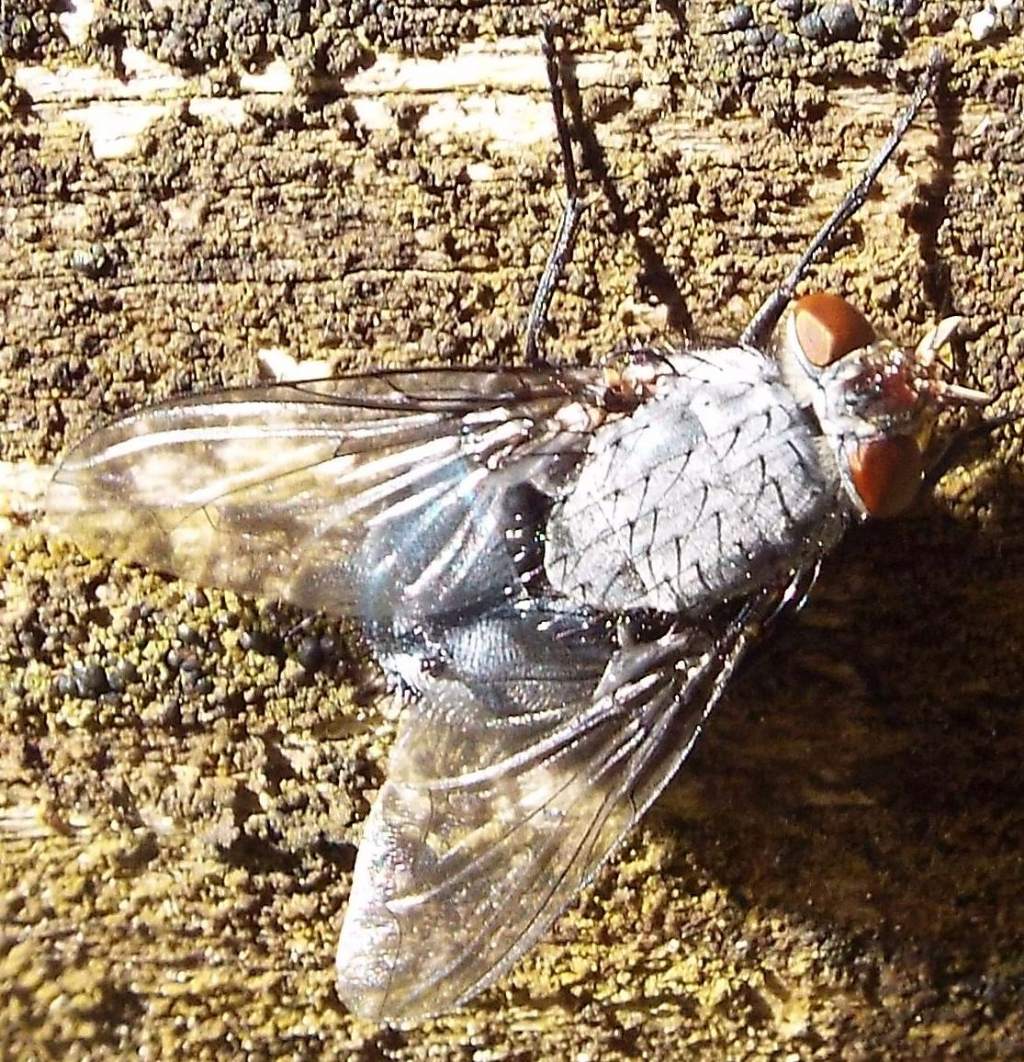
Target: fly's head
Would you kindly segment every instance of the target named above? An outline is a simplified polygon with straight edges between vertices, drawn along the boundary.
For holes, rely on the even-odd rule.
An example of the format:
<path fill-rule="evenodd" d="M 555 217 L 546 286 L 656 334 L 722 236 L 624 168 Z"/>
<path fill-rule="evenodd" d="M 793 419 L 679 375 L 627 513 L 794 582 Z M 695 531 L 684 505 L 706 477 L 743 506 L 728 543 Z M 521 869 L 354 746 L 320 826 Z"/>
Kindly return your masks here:
<path fill-rule="evenodd" d="M 988 403 L 988 394 L 944 381 L 939 353 L 949 342 L 960 318 L 948 317 L 931 329 L 913 351 L 879 337 L 865 317 L 844 298 L 822 291 L 796 300 L 779 326 L 778 356 L 788 382 L 800 400 L 811 407 L 836 458 L 843 484 L 856 509 L 865 516 L 891 517 L 905 510 L 914 501 L 926 472 L 926 451 L 932 426 L 943 406 Z"/>

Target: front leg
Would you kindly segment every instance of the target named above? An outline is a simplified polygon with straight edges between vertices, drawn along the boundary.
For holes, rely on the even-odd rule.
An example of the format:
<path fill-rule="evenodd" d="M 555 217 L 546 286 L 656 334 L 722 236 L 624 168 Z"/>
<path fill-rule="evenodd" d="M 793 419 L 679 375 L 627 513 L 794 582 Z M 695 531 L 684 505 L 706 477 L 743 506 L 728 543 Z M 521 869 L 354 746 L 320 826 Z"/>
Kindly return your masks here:
<path fill-rule="evenodd" d="M 874 156 L 862 177 L 849 191 L 834 212 L 820 228 L 795 266 L 777 289 L 773 291 L 760 307 L 741 335 L 740 343 L 759 349 L 764 349 L 782 314 L 808 270 L 819 257 L 842 226 L 854 216 L 865 203 L 879 174 L 894 153 L 925 101 L 933 94 L 944 65 L 944 55 L 937 50 L 932 54 L 927 70 L 921 78 L 911 100 L 896 122 L 892 132 Z"/>
<path fill-rule="evenodd" d="M 572 254 L 584 205 L 580 197 L 570 132 L 565 112 L 555 25 L 550 21 L 544 28 L 542 45 L 545 58 L 555 122 L 561 153 L 566 201 L 554 242 L 535 294 L 526 326 L 524 346 L 524 356 L 527 363 L 534 363 L 540 360 L 540 334 L 546 326 L 548 312 L 555 289 Z"/>

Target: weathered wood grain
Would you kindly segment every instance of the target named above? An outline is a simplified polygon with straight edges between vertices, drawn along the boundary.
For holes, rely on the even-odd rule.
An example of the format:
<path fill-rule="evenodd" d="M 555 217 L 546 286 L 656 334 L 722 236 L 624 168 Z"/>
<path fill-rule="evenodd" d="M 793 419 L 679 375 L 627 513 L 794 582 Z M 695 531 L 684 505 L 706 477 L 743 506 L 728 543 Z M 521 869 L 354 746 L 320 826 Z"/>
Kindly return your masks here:
<path fill-rule="evenodd" d="M 36 534 L 34 493 L 61 451 L 96 422 L 147 400 L 274 371 L 293 358 L 337 366 L 512 360 L 560 206 L 559 170 L 536 31 L 544 9 L 515 3 L 153 4 L 122 0 L 62 12 L 45 2 L 0 14 L 0 522 L 0 1055 L 7 1057 L 478 1057 L 1009 1057 L 1024 1050 L 1023 538 L 1019 432 L 1005 431 L 905 521 L 856 532 L 824 573 L 812 605 L 751 666 L 643 830 L 549 938 L 495 989 L 459 1013 L 405 1032 L 354 1023 L 333 997 L 333 953 L 361 823 L 380 778 L 392 723 L 388 704 L 357 696 L 359 649 L 352 634 L 283 610 L 81 556 Z M 940 313 L 964 314 L 963 380 L 1000 392 L 1000 410 L 1020 401 L 1024 307 L 1024 46 L 1008 32 L 974 43 L 954 5 L 930 2 L 902 21 L 902 3 L 862 3 L 856 40 L 811 44 L 779 3 L 755 2 L 746 25 L 722 2 L 644 3 L 564 4 L 574 46 L 590 204 L 573 267 L 554 308 L 548 355 L 571 363 L 598 359 L 630 342 L 737 332 L 881 140 L 932 46 L 942 44 L 952 61 L 947 94 L 916 126 L 873 200 L 816 279 L 856 300 L 880 326 L 909 343 Z M 776 49 L 751 34 L 772 25 L 785 35 Z"/>

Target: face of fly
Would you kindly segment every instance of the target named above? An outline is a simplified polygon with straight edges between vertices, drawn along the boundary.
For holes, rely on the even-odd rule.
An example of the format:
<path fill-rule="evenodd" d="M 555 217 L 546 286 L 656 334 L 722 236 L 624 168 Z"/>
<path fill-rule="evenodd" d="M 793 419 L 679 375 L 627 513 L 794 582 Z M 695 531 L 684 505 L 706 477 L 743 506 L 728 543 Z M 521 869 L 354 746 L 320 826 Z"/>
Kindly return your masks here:
<path fill-rule="evenodd" d="M 844 486 L 856 510 L 863 515 L 884 518 L 898 515 L 914 501 L 926 471 L 926 449 L 934 418 L 943 406 L 988 403 L 988 394 L 941 380 L 939 354 L 954 334 L 960 318 L 948 317 L 928 331 L 913 351 L 881 338 L 863 315 L 841 296 L 821 291 L 796 300 L 779 323 L 775 351 L 787 382 L 801 402 L 812 409 L 836 460 Z"/>

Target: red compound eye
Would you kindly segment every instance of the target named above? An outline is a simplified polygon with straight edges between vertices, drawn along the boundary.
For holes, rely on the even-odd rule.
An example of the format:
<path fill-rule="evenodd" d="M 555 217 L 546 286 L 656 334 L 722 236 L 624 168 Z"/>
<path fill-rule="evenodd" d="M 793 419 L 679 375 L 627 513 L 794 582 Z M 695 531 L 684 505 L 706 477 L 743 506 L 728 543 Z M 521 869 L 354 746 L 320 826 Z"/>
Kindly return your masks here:
<path fill-rule="evenodd" d="M 842 297 L 826 292 L 819 292 L 802 297 L 794 304 L 794 330 L 797 341 L 808 362 L 817 367 L 824 368 L 846 355 L 873 342 L 876 337 L 873 329 L 864 316 Z"/>
<path fill-rule="evenodd" d="M 866 511 L 872 516 L 882 518 L 894 516 L 905 510 L 913 502 L 920 487 L 923 471 L 922 456 L 917 442 L 909 436 L 891 436 L 878 439 L 860 446 L 850 461 L 850 476 Z"/>

